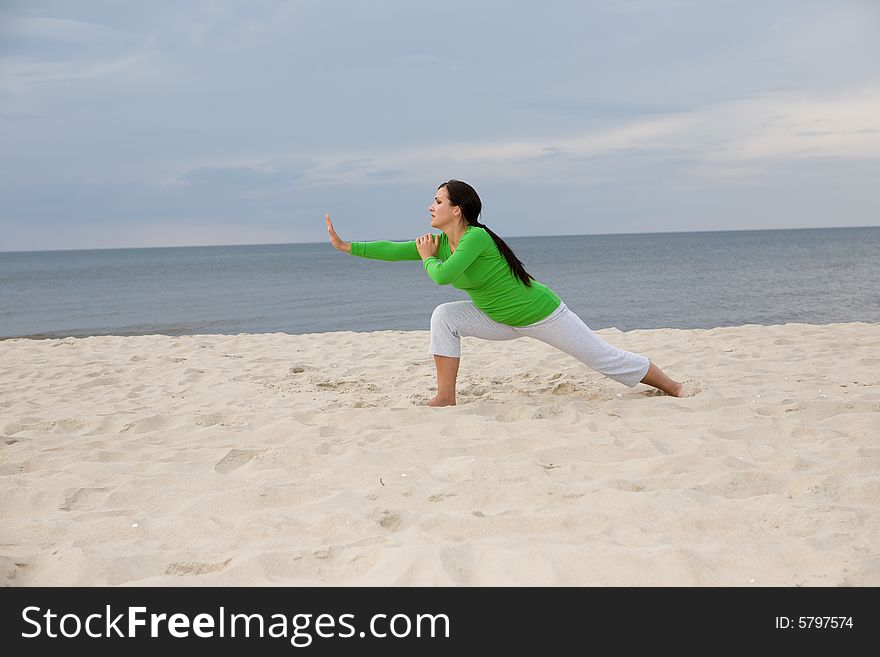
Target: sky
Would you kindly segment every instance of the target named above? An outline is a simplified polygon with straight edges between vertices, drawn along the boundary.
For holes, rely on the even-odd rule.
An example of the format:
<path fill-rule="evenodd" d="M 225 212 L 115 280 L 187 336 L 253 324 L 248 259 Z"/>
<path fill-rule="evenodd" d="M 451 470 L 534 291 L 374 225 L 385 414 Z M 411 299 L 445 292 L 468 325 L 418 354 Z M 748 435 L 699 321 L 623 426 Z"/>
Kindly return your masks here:
<path fill-rule="evenodd" d="M 0 251 L 313 242 L 326 240 L 325 211 L 344 240 L 411 239 L 430 230 L 428 208 L 439 184 L 453 177 L 473 184 L 483 201 L 482 221 L 503 237 L 518 236 L 868 226 L 880 225 L 880 5 L 876 0 L 623 0 L 589 1 L 253 0 L 243 1 L 0 0 Z"/>

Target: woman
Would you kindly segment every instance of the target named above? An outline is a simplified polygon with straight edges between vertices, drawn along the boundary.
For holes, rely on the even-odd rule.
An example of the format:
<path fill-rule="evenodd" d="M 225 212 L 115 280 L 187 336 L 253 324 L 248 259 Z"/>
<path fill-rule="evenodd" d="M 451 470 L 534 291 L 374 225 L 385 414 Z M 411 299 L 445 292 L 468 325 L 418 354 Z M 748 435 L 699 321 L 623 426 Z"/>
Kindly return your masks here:
<path fill-rule="evenodd" d="M 431 316 L 429 353 L 434 355 L 438 382 L 437 395 L 427 403 L 430 407 L 456 405 L 455 389 L 460 359 L 460 336 L 469 336 L 492 340 L 509 340 L 527 336 L 543 341 L 578 359 L 593 369 L 630 387 L 644 382 L 672 396 L 682 396 L 682 384 L 670 378 L 644 356 L 618 349 L 605 342 L 568 308 L 553 291 L 530 276 L 505 242 L 478 220 L 482 205 L 476 191 L 466 182 L 451 180 L 440 185 L 430 209 L 432 227 L 442 231 L 441 235 L 425 234 L 411 242 L 343 242 L 334 229 L 328 213 L 325 217 L 331 243 L 336 249 L 365 258 L 388 260 L 421 260 L 428 275 L 439 285 L 449 284 L 468 293 L 472 300 L 440 304 Z"/>

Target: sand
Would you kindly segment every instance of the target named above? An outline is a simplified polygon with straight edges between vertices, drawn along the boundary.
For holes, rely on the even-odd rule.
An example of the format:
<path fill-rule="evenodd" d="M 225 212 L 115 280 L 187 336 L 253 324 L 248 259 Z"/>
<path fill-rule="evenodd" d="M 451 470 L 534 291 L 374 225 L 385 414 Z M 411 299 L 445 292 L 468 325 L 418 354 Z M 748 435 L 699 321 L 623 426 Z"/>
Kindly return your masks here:
<path fill-rule="evenodd" d="M 687 380 L 694 396 L 673 399 L 641 384 L 632 389 L 603 377 L 562 353 L 529 338 L 500 343 L 464 338 L 457 407 L 435 409 L 422 405 L 435 394 L 435 375 L 426 331 L 284 335 L 98 337 L 0 341 L 0 582 L 6 585 L 304 585 L 877 586 L 880 581 L 880 324 L 748 326 L 703 330 L 598 331 L 611 344 L 645 354 L 675 378 Z"/>

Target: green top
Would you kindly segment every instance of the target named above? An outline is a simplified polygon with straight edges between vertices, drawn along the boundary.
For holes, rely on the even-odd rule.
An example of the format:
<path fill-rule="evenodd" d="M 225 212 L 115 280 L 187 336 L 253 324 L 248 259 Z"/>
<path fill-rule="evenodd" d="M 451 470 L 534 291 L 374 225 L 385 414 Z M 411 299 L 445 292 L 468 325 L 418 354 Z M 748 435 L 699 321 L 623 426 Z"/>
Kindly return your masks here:
<path fill-rule="evenodd" d="M 551 289 L 535 280 L 531 280 L 531 287 L 526 287 L 514 274 L 489 233 L 481 227 L 469 226 L 452 253 L 445 233 L 440 233 L 437 257 L 426 258 L 423 263 L 424 269 L 435 282 L 441 285 L 451 284 L 469 294 L 475 306 L 495 321 L 513 326 L 523 326 L 543 320 L 559 306 L 561 300 Z M 415 241 L 405 242 L 372 241 L 351 243 L 351 254 L 366 258 L 392 261 L 421 259 Z"/>

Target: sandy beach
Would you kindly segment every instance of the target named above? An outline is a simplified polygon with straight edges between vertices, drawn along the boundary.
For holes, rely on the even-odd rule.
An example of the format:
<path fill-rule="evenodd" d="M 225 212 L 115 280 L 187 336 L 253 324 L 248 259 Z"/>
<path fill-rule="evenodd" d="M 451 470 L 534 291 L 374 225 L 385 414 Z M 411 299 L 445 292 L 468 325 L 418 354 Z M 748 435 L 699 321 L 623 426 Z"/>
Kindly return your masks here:
<path fill-rule="evenodd" d="M 567 355 L 530 338 L 498 343 L 464 338 L 456 408 L 427 408 L 437 384 L 426 331 L 284 335 L 98 337 L 0 341 L 0 580 L 7 586 L 40 585 L 490 585 L 877 586 L 880 577 L 880 324 L 852 323 L 823 325 L 746 326 L 705 330 L 602 330 L 597 333 L 616 346 L 647 355 L 673 377 L 687 380 L 695 395 L 677 400 L 641 385 L 631 389 L 591 371 Z"/>

